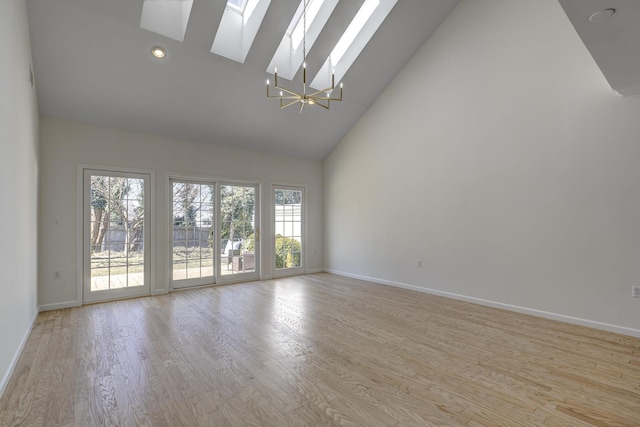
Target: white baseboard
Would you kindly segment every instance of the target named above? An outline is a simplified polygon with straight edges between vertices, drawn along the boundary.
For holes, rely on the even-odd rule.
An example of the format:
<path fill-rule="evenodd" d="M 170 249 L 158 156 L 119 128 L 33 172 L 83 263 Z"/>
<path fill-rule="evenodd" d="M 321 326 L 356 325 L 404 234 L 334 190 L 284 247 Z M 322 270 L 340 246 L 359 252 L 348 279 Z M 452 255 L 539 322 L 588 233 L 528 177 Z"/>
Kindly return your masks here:
<path fill-rule="evenodd" d="M 25 345 L 36 322 L 39 312 L 40 311 L 36 310 L 31 321 L 30 325 L 22 339 L 19 347 L 15 353 L 7 371 L 4 375 L 0 381 L 0 397 L 1 399 L 10 379 L 14 371 L 18 361 L 21 355 Z"/>
<path fill-rule="evenodd" d="M 307 274 L 312 274 L 321 273 L 325 271 L 326 270 L 322 268 L 318 268 L 316 269 L 309 269 L 307 270 Z"/>
<path fill-rule="evenodd" d="M 612 324 L 560 314 L 493 301 L 442 291 L 418 286 L 366 276 L 344 272 L 325 268 L 324 272 L 385 285 L 397 287 L 463 301 L 535 316 L 563 322 L 621 334 L 640 338 L 640 329 L 631 328 Z"/>
<path fill-rule="evenodd" d="M 42 312 L 63 309 L 68 308 L 79 307 L 82 305 L 81 302 L 77 301 L 67 301 L 65 302 L 55 303 L 51 304 L 47 304 L 39 306 L 39 312 Z"/>

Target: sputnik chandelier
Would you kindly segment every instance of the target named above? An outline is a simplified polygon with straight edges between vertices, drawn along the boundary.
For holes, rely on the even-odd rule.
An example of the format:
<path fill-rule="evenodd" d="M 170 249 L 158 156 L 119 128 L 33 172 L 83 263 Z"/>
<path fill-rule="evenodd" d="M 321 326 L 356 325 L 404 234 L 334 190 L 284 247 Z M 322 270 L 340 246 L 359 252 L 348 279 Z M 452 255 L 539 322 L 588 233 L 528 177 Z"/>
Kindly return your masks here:
<path fill-rule="evenodd" d="M 343 83 L 340 84 L 340 92 L 338 97 L 332 97 L 333 90 L 335 89 L 335 84 L 334 71 L 332 71 L 331 78 L 331 86 L 327 88 L 313 92 L 307 94 L 306 67 L 306 33 L 307 29 L 306 20 L 307 0 L 303 0 L 303 81 L 302 92 L 293 91 L 278 85 L 278 77 L 277 66 L 274 70 L 274 88 L 280 93 L 276 95 L 270 94 L 270 80 L 266 81 L 267 93 L 267 98 L 272 99 L 279 99 L 281 109 L 294 105 L 300 104 L 300 113 L 302 112 L 305 105 L 317 105 L 329 110 L 331 101 L 342 101 Z"/>

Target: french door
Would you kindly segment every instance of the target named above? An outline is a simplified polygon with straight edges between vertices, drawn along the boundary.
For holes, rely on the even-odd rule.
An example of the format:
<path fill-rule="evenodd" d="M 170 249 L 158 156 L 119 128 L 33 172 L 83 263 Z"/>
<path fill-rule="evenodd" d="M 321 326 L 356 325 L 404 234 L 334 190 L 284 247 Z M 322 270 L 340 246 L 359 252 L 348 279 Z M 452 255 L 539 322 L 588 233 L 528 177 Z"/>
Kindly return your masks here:
<path fill-rule="evenodd" d="M 215 256 L 215 183 L 210 183 L 170 179 L 171 199 L 171 234 L 172 248 L 170 265 L 172 266 L 171 281 L 172 288 L 178 288 L 215 283 L 215 268 L 214 264 Z"/>
<path fill-rule="evenodd" d="M 150 291 L 149 247 L 149 216 L 147 212 L 149 206 L 150 188 L 150 174 L 145 174 L 114 171 L 85 169 L 83 175 L 83 302 L 93 302 L 118 298 L 147 295 Z"/>
<path fill-rule="evenodd" d="M 218 271 L 221 282 L 226 282 L 255 279 L 259 278 L 259 243 L 258 198 L 258 185 L 224 182 L 220 184 L 219 195 L 220 199 L 219 206 L 220 227 L 218 227 L 219 241 Z"/>
<path fill-rule="evenodd" d="M 274 276 L 279 276 L 299 274 L 304 274 L 305 270 L 304 233 L 304 188 L 287 186 L 273 186 L 274 221 L 273 225 L 274 247 Z"/>
<path fill-rule="evenodd" d="M 255 279 L 259 278 L 259 226 L 257 205 L 258 197 L 258 185 L 232 182 L 202 182 L 179 178 L 170 178 L 171 196 L 171 213 L 170 238 L 172 245 L 170 264 L 171 289 L 202 285 Z"/>

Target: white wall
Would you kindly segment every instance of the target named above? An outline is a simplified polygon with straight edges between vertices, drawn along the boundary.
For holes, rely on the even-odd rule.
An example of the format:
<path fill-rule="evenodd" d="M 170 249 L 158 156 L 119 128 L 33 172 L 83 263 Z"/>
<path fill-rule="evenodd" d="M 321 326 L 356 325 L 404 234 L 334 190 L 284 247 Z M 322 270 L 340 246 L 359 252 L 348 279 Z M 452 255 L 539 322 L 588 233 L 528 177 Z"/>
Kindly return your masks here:
<path fill-rule="evenodd" d="M 631 298 L 631 286 L 640 284 L 640 96 L 622 98 L 612 91 L 556 0 L 463 0 L 339 145 L 325 161 L 325 265 L 328 270 L 372 278 L 379 281 L 512 308 L 640 336 L 640 299 Z"/>
<path fill-rule="evenodd" d="M 29 68 L 31 61 L 31 54 L 25 0 L 2 0 L 0 4 L 0 128 L 0 342 L 0 391 L 1 395 L 37 313 L 37 214 L 38 150 L 38 120 L 35 90 L 31 87 L 29 79 Z"/>
<path fill-rule="evenodd" d="M 155 250 L 154 269 L 156 281 L 152 283 L 152 293 L 168 290 L 167 263 L 168 246 L 167 237 L 168 205 L 167 173 L 228 178 L 259 181 L 262 185 L 262 239 L 265 246 L 268 233 L 271 183 L 303 185 L 307 186 L 307 240 L 308 270 L 319 270 L 323 267 L 322 256 L 322 162 L 292 159 L 227 147 L 176 140 L 154 135 L 107 128 L 42 117 L 40 130 L 41 138 L 41 180 L 39 221 L 41 226 L 39 299 L 44 310 L 77 304 L 78 283 L 77 278 L 77 233 L 81 224 L 77 216 L 77 176 L 79 164 L 86 164 L 151 170 L 155 171 L 155 211 L 156 229 L 153 233 Z M 271 277 L 271 259 L 263 248 L 262 278 Z M 61 279 L 53 279 L 54 271 L 61 271 Z M 61 219 L 61 227 L 54 226 L 54 220 Z"/>

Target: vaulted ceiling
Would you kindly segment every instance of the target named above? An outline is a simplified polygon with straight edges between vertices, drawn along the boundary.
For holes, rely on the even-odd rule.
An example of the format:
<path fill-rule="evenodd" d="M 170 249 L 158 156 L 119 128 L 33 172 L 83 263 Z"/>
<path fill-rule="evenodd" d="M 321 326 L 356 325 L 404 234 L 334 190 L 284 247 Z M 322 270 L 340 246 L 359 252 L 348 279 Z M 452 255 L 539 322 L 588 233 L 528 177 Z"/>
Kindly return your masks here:
<path fill-rule="evenodd" d="M 139 27 L 144 0 L 27 0 L 39 107 L 41 115 L 132 130 L 152 132 L 174 138 L 228 145 L 297 157 L 321 159 L 339 142 L 456 5 L 459 0 L 399 0 L 341 81 L 345 84 L 343 103 L 332 103 L 330 112 L 317 107 L 307 107 L 301 114 L 296 107 L 280 111 L 277 101 L 266 99 L 265 80 L 270 77 L 266 70 L 301 0 L 272 0 L 245 61 L 241 63 L 210 53 L 213 41 L 226 5 L 226 1 L 195 0 L 182 43 Z M 312 77 L 320 68 L 365 0 L 343 0 L 338 3 L 306 58 Z M 149 50 L 156 45 L 165 46 L 168 55 L 162 60 L 153 59 Z M 301 79 L 299 71 L 293 82 L 279 82 L 295 88 L 299 87 Z"/>
<path fill-rule="evenodd" d="M 640 94 L 640 1 L 636 0 L 559 0 L 569 19 L 613 89 L 624 96 Z"/>
<path fill-rule="evenodd" d="M 40 113 L 47 116 L 131 130 L 151 132 L 179 139 L 234 146 L 302 158 L 323 159 L 354 125 L 396 75 L 455 7 L 460 0 L 398 0 L 342 79 L 345 85 L 343 103 L 333 103 L 330 111 L 310 106 L 301 113 L 294 107 L 280 111 L 278 102 L 266 99 L 265 80 L 272 76 L 266 72 L 301 0 L 271 0 L 261 25 L 243 63 L 211 53 L 212 44 L 227 6 L 226 0 L 194 0 L 183 41 L 178 41 L 140 27 L 144 0 L 27 0 L 35 76 Z M 558 0 L 614 89 L 625 95 L 638 93 L 640 86 L 640 58 L 637 54 L 640 41 L 638 0 Z M 306 58 L 311 79 L 321 67 L 365 0 L 338 0 L 336 5 Z M 154 59 L 149 52 L 155 44 L 167 48 L 167 56 L 162 60 Z M 280 78 L 280 83 L 293 89 L 300 88 L 302 72 L 298 71 L 292 83 Z M 151 1 L 192 1 L 188 0 L 146 0 Z"/>

